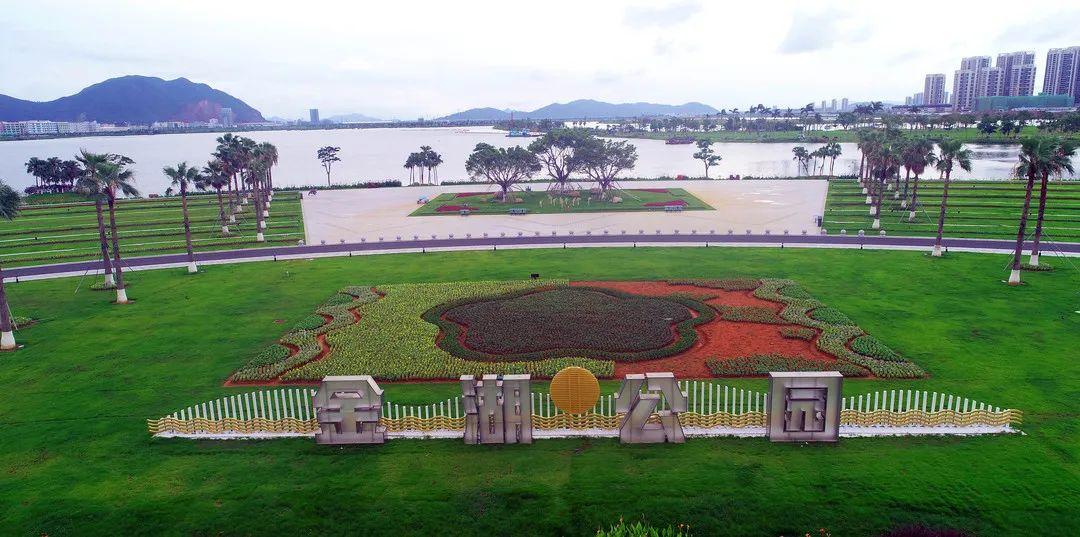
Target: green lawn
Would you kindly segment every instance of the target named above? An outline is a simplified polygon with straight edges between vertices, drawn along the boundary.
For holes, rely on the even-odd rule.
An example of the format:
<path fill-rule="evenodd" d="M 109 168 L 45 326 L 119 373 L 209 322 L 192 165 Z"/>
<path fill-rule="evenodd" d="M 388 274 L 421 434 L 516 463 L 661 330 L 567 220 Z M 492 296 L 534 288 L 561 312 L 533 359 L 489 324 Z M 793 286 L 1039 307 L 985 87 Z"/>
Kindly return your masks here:
<path fill-rule="evenodd" d="M 136 272 L 128 276 L 133 305 L 114 306 L 109 292 L 75 291 L 78 279 L 21 282 L 8 287 L 16 314 L 30 313 L 44 321 L 17 333 L 25 349 L 0 356 L 0 535 L 177 534 L 588 534 L 623 517 L 661 525 L 689 523 L 695 535 L 800 535 L 826 527 L 835 535 L 869 535 L 906 522 L 962 528 L 979 535 L 1077 535 L 1076 505 L 1080 505 L 1080 366 L 1075 353 L 1080 344 L 1080 276 L 1070 263 L 1052 259 L 1056 272 L 1025 274 L 1027 286 L 1007 287 L 1006 256 L 955 253 L 936 260 L 920 252 L 749 248 L 571 249 L 388 255 L 208 266 L 191 277 L 181 269 Z M 146 432 L 146 419 L 230 392 L 220 383 L 255 350 L 268 345 L 339 288 L 362 284 L 523 278 L 534 271 L 546 278 L 589 279 L 763 277 L 790 278 L 931 373 L 928 379 L 909 381 L 847 381 L 847 394 L 899 387 L 947 391 L 1024 411 L 1023 435 L 988 437 L 843 439 L 838 445 L 773 445 L 762 439 L 693 439 L 682 445 L 621 446 L 614 440 L 541 440 L 530 446 L 467 446 L 458 441 L 394 441 L 379 447 L 335 448 L 302 439 L 248 442 L 152 439 Z M 426 403 L 457 393 L 457 383 L 384 385 L 388 397 L 400 403 Z M 730 385 L 763 390 L 764 380 L 734 380 Z"/>
<path fill-rule="evenodd" d="M 96 259 L 100 257 L 95 208 L 87 202 L 73 202 L 72 194 L 46 196 L 41 200 L 30 199 L 16 220 L 0 222 L 0 262 L 5 266 L 31 265 Z M 230 225 L 230 236 L 222 236 L 218 218 L 219 212 L 216 195 L 196 195 L 189 198 L 189 217 L 191 222 L 193 246 L 199 251 L 246 248 L 270 245 L 294 244 L 305 237 L 298 192 L 278 192 L 271 204 L 264 243 L 255 242 L 255 221 L 252 204 L 245 206 L 245 212 L 236 215 L 237 222 Z M 185 251 L 180 197 L 122 200 L 117 204 L 117 223 L 120 230 L 121 252 L 124 256 L 152 255 Z M 108 226 L 108 213 L 104 218 Z"/>
<path fill-rule="evenodd" d="M 944 235 L 948 237 L 962 237 L 1004 239 L 1015 239 L 1025 193 L 1026 181 L 952 181 L 950 186 Z M 882 207 L 881 228 L 891 235 L 935 236 L 944 182 L 936 180 L 920 180 L 919 190 L 920 206 L 913 221 L 909 222 L 909 209 L 900 207 L 900 200 L 893 199 L 894 192 L 887 192 Z M 830 181 L 823 226 L 834 234 L 845 228 L 849 234 L 861 229 L 871 233 L 873 219 L 865 202 L 866 196 L 854 180 Z M 1080 181 L 1053 182 L 1049 185 L 1044 230 L 1044 236 L 1052 240 L 1074 242 L 1080 241 Z M 1038 201 L 1039 187 L 1037 184 L 1033 195 L 1028 234 L 1034 233 L 1034 217 Z"/>
<path fill-rule="evenodd" d="M 663 204 L 683 202 L 685 210 L 708 210 L 713 208 L 684 189 L 678 188 L 669 188 L 662 192 L 657 189 L 642 189 L 628 188 L 614 191 L 607 200 L 599 200 L 587 195 L 587 191 L 582 191 L 580 198 L 554 198 L 546 192 L 536 191 L 520 191 L 512 193 L 513 201 L 509 203 L 498 200 L 492 192 L 461 193 L 446 193 L 438 195 L 414 211 L 410 216 L 459 215 L 459 209 L 468 207 L 470 213 L 480 215 L 491 214 L 506 215 L 511 208 L 524 209 L 529 213 L 543 214 L 624 211 L 664 211 Z M 622 199 L 618 204 L 614 202 L 615 198 Z"/>

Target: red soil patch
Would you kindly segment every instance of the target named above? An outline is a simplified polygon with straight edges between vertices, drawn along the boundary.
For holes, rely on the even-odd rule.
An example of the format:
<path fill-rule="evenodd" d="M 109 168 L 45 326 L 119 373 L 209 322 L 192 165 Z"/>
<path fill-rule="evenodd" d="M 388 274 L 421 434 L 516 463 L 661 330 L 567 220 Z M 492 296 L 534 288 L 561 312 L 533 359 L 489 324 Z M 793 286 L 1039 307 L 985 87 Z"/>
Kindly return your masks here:
<path fill-rule="evenodd" d="M 643 204 L 643 206 L 648 207 L 678 206 L 687 206 L 688 204 L 686 201 L 679 199 L 675 200 L 671 200 L 662 202 L 651 202 Z"/>
<path fill-rule="evenodd" d="M 704 363 L 706 359 L 714 357 L 722 359 L 749 356 L 757 354 L 771 354 L 817 360 L 827 363 L 836 361 L 834 357 L 817 349 L 813 341 L 784 338 L 781 334 L 781 328 L 800 325 L 765 324 L 718 319 L 714 321 L 697 327 L 698 339 L 692 348 L 677 355 L 659 359 L 634 362 L 615 362 L 615 377 L 619 378 L 629 373 L 658 372 L 671 372 L 680 378 L 708 378 L 713 376 Z M 660 296 L 680 293 L 695 296 L 716 296 L 704 301 L 711 305 L 750 306 L 765 307 L 779 313 L 783 305 L 752 296 L 752 291 L 728 291 L 688 285 L 672 285 L 665 282 L 574 282 L 570 284 L 607 288 L 625 292 L 651 296 Z"/>
<path fill-rule="evenodd" d="M 490 194 L 489 192 L 462 192 L 457 194 L 453 197 L 458 198 L 463 198 L 467 197 L 480 196 Z"/>
<path fill-rule="evenodd" d="M 463 209 L 469 209 L 470 207 L 463 205 L 448 205 L 444 204 L 436 208 L 436 212 L 456 212 Z"/>

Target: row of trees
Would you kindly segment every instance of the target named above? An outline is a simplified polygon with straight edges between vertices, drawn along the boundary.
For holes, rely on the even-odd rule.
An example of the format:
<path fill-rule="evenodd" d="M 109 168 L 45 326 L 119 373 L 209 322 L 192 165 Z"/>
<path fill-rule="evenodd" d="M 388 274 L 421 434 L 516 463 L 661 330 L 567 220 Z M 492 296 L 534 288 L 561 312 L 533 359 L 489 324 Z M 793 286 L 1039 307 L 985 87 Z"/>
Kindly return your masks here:
<path fill-rule="evenodd" d="M 835 142 L 827 142 L 826 144 L 812 151 L 808 151 L 804 146 L 797 146 L 792 149 L 793 159 L 798 161 L 797 176 L 800 172 L 808 175 L 825 175 L 825 165 L 827 160 L 829 164 L 829 171 L 828 175 L 832 176 L 834 172 L 835 161 L 842 153 L 842 149 L 839 143 Z M 817 164 L 820 159 L 820 170 Z"/>
<path fill-rule="evenodd" d="M 25 163 L 26 171 L 35 178 L 35 185 L 26 189 L 27 194 L 68 192 L 74 189 L 75 183 L 82 172 L 78 162 L 74 160 L 63 160 L 57 157 L 44 159 L 33 157 Z"/>
<path fill-rule="evenodd" d="M 219 137 L 211 160 L 201 169 L 185 162 L 163 168 L 163 172 L 179 190 L 189 273 L 198 271 L 193 249 L 187 196 L 194 190 L 201 191 L 212 189 L 216 191 L 222 235 L 230 235 L 229 224 L 234 223 L 248 201 L 254 200 L 257 226 L 256 240 L 262 243 L 272 195 L 272 167 L 278 162 L 277 148 L 270 143 L 261 143 L 229 133 Z M 134 173 L 130 166 L 135 162 L 130 158 L 119 154 L 93 153 L 84 149 L 70 162 L 74 178 L 68 189 L 83 195 L 94 203 L 105 288 L 116 290 L 116 305 L 129 303 L 123 276 L 123 267 L 116 214 L 117 199 L 139 196 Z M 0 330 L 2 337 L 1 349 L 15 349 L 10 313 L 0 271 Z M 17 215 L 21 202 L 20 194 L 0 182 L 0 218 L 10 220 Z M 104 222 L 107 207 L 108 225 Z"/>
<path fill-rule="evenodd" d="M 431 146 L 424 145 L 420 147 L 420 151 L 416 152 L 410 153 L 404 164 L 404 168 L 408 169 L 410 174 L 410 184 L 434 184 L 438 184 L 438 168 L 443 162 L 441 155 L 433 150 Z M 418 171 L 418 183 L 417 183 L 415 175 Z"/>
<path fill-rule="evenodd" d="M 894 129 L 860 132 L 858 146 L 861 154 L 859 180 L 866 192 L 874 229 L 880 229 L 881 207 L 887 190 L 894 190 L 893 198 L 901 200 L 901 208 L 909 208 L 908 221 L 914 221 L 919 204 L 918 190 L 920 176 L 931 166 L 937 170 L 942 181 L 942 192 L 938 214 L 936 235 L 932 255 L 938 257 L 942 255 L 942 243 L 952 171 L 957 168 L 967 171 L 972 169 L 972 153 L 960 141 L 948 138 L 938 143 L 936 153 L 934 142 L 925 137 L 905 137 Z M 1040 135 L 1022 139 L 1018 165 L 1014 168 L 1016 177 L 1026 180 L 1025 198 L 1020 217 L 1009 283 L 1020 284 L 1021 258 L 1035 182 L 1039 181 L 1041 186 L 1029 265 L 1039 265 L 1039 254 L 1050 176 L 1060 177 L 1066 173 L 1073 173 L 1072 158 L 1076 153 L 1077 144 L 1073 141 L 1053 136 Z M 902 187 L 900 176 L 901 169 L 904 173 Z"/>
<path fill-rule="evenodd" d="M 554 129 L 537 138 L 526 148 L 519 146 L 501 149 L 485 143 L 478 143 L 466 161 L 466 172 L 475 179 L 486 181 L 500 188 L 499 198 L 504 201 L 510 200 L 509 193 L 516 184 L 526 180 L 542 170 L 546 170 L 551 179 L 548 191 L 553 195 L 561 195 L 574 189 L 569 179 L 574 173 L 583 174 L 596 184 L 599 198 L 603 200 L 616 185 L 617 175 L 633 168 L 637 161 L 636 147 L 625 141 L 614 141 L 597 138 L 584 129 Z"/>

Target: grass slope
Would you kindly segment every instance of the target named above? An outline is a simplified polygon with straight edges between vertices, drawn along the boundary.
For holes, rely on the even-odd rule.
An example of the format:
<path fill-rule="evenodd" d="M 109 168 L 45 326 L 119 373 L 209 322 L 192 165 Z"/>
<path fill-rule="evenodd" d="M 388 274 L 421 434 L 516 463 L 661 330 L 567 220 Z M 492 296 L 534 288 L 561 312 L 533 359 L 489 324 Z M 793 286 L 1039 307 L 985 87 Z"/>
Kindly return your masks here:
<path fill-rule="evenodd" d="M 644 189 L 629 188 L 614 191 L 612 197 L 621 197 L 623 202 L 613 203 L 610 198 L 606 200 L 587 199 L 585 195 L 575 203 L 560 204 L 545 192 L 533 191 L 523 191 L 513 192 L 511 196 L 522 201 L 513 203 L 505 203 L 495 199 L 493 194 L 487 193 L 469 196 L 462 196 L 458 193 L 445 193 L 437 196 L 415 210 L 410 216 L 460 215 L 457 209 L 439 211 L 440 206 L 461 207 L 468 205 L 471 213 L 479 215 L 489 214 L 506 215 L 511 208 L 523 208 L 535 214 L 628 211 L 664 211 L 664 206 L 649 206 L 645 204 L 654 203 L 661 204 L 681 201 L 685 203 L 685 210 L 707 210 L 713 208 L 684 189 L 672 187 L 665 192 L 655 192 Z"/>
<path fill-rule="evenodd" d="M 23 208 L 17 219 L 0 223 L 0 262 L 7 266 L 31 265 L 96 259 L 100 258 L 95 207 L 84 201 L 71 204 L 71 194 L 45 197 L 54 203 L 32 203 Z M 295 192 L 278 192 L 271 204 L 264 244 L 256 242 L 254 206 L 250 202 L 236 218 L 238 223 L 230 225 L 230 236 L 222 236 L 219 223 L 216 195 L 196 195 L 189 198 L 189 217 L 191 221 L 193 246 L 198 251 L 259 247 L 276 244 L 294 244 L 305 236 L 299 194 Z M 126 200 L 118 201 L 117 218 L 122 256 L 152 255 L 185 251 L 180 197 L 163 198 Z M 108 212 L 104 220 L 108 227 Z"/>
<path fill-rule="evenodd" d="M 952 181 L 950 185 L 944 236 L 949 237 L 966 237 L 996 239 L 1015 239 L 1020 215 L 1022 211 L 1026 185 L 1025 181 Z M 935 180 L 920 180 L 919 189 L 920 206 L 912 223 L 908 221 L 909 209 L 900 207 L 900 200 L 893 199 L 893 192 L 887 192 L 882 206 L 881 228 L 891 235 L 935 236 L 943 186 L 943 182 Z M 870 206 L 865 203 L 866 196 L 854 180 L 842 180 L 829 183 L 823 226 L 834 234 L 845 228 L 850 235 L 862 229 L 871 235 L 873 218 L 869 213 Z M 1080 182 L 1059 182 L 1049 184 L 1044 232 L 1045 239 L 1067 242 L 1080 241 Z M 1027 230 L 1029 234 L 1033 234 L 1040 190 L 1037 183 L 1032 196 L 1031 216 Z"/>
<path fill-rule="evenodd" d="M 689 523 L 696 535 L 793 535 L 829 528 L 833 535 L 869 535 L 903 523 L 958 527 L 983 535 L 1077 535 L 1075 508 L 1080 502 L 1080 394 L 1075 349 L 1080 347 L 1080 278 L 1072 269 L 1026 275 L 1027 286 L 1003 285 L 1005 256 L 953 254 L 938 260 L 917 252 L 835 250 L 603 248 L 393 255 L 212 266 L 191 277 L 181 269 L 132 273 L 132 306 L 110 306 L 111 294 L 75 290 L 76 279 L 21 282 L 8 287 L 16 313 L 31 313 L 44 321 L 17 334 L 26 349 L 0 356 L 0 535 L 178 534 L 183 535 L 356 533 L 377 534 L 518 534 L 588 534 L 623 517 L 661 525 Z M 256 442 L 157 440 L 146 435 L 145 419 L 232 391 L 220 383 L 254 351 L 276 341 L 284 322 L 291 327 L 338 289 L 357 284 L 523 278 L 533 271 L 547 278 L 618 279 L 769 277 L 797 279 L 805 289 L 927 369 L 932 377 L 914 381 L 848 381 L 844 391 L 850 394 L 897 387 L 947 391 L 1025 410 L 1024 434 L 1000 437 L 847 439 L 834 446 L 771 445 L 763 439 L 693 439 L 682 445 L 621 446 L 614 440 L 542 440 L 530 446 L 467 446 L 457 441 L 394 441 L 382 447 L 332 449 L 303 439 Z M 458 393 L 456 383 L 385 385 L 388 398 L 401 403 L 424 403 Z M 742 380 L 729 384 L 762 390 L 765 380 Z"/>

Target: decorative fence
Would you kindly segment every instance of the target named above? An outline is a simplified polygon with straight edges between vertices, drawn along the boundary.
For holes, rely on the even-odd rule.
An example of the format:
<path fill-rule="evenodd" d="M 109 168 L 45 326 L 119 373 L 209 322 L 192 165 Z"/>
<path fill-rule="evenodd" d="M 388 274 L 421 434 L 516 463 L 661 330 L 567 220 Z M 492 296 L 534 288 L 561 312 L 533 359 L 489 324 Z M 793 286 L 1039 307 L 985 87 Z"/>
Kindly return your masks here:
<path fill-rule="evenodd" d="M 906 433 L 946 434 L 971 427 L 1006 430 L 1022 421 L 1020 410 L 993 407 L 984 403 L 950 394 L 912 390 L 888 390 L 843 398 L 841 414 L 841 434 L 887 434 L 895 428 L 910 428 Z M 167 436 L 281 436 L 312 435 L 319 429 L 311 398 L 317 390 L 307 388 L 274 388 L 233 395 L 181 409 L 157 420 L 148 420 L 149 433 Z M 681 424 L 692 432 L 710 434 L 764 433 L 767 419 L 768 394 L 704 381 L 680 381 L 679 386 L 688 396 L 688 410 L 679 414 Z M 383 405 L 380 423 L 390 435 L 415 436 L 440 431 L 455 433 L 464 431 L 465 413 L 459 396 L 425 405 L 403 405 L 387 401 Z M 624 415 L 616 412 L 614 393 L 602 395 L 593 409 L 583 414 L 571 415 L 558 410 L 547 393 L 531 392 L 533 429 L 539 432 L 598 430 L 617 430 Z M 667 402 L 661 399 L 658 409 L 667 409 Z"/>

